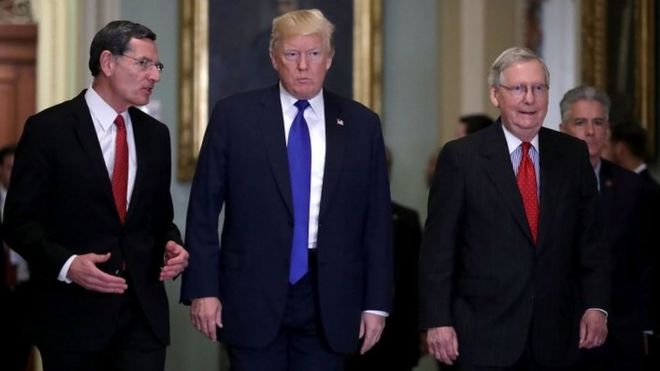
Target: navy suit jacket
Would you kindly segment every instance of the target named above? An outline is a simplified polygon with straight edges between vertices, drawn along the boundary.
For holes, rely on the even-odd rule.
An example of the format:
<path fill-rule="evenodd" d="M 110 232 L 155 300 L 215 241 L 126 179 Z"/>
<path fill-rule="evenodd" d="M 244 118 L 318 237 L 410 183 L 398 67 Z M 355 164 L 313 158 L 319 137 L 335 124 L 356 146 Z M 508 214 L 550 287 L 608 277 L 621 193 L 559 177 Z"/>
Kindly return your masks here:
<path fill-rule="evenodd" d="M 165 243 L 169 240 L 181 243 L 179 231 L 172 222 L 173 211 L 169 188 L 171 176 L 171 150 L 168 130 L 166 126 L 136 108 L 129 108 L 136 148 L 137 170 L 125 224 L 121 223 L 115 205 L 109 176 L 83 91 L 75 98 L 45 110 L 29 118 L 17 148 L 10 189 L 6 200 L 4 228 L 7 243 L 29 262 L 35 289 L 35 319 L 39 345 L 74 350 L 97 350 L 107 345 L 115 332 L 123 298 L 119 295 L 93 292 L 75 284 L 67 284 L 57 280 L 60 269 L 72 254 L 112 253 L 111 260 L 97 266 L 107 273 L 114 274 L 125 263 L 129 288 L 133 290 L 157 339 L 165 345 L 169 342 L 168 302 L 163 282 L 159 281 L 159 274 L 163 261 Z"/>
<path fill-rule="evenodd" d="M 240 94 L 218 101 L 207 128 L 191 190 L 187 221 L 186 242 L 190 255 L 190 264 L 183 277 L 181 300 L 185 303 L 200 297 L 218 297 L 222 304 L 223 327 L 220 333 L 221 341 L 231 345 L 258 347 L 271 343 L 282 324 L 288 289 L 288 276 L 293 225 L 293 214 L 284 128 L 278 85 L 268 88 Z M 357 346 L 360 319 L 362 310 L 390 311 L 392 292 L 392 245 L 390 200 L 382 134 L 378 116 L 360 104 L 324 91 L 326 138 L 326 157 L 318 226 L 317 251 L 318 292 L 321 322 L 328 344 L 337 352 L 353 352 Z M 221 244 L 218 237 L 218 216 L 224 204 L 225 213 Z"/>
<path fill-rule="evenodd" d="M 578 356 L 578 327 L 581 316 L 587 308 L 608 309 L 609 289 L 608 253 L 599 245 L 595 215 L 597 194 L 595 178 L 585 145 L 582 141 L 543 127 L 539 133 L 540 175 L 540 214 L 538 242 L 534 245 L 523 207 L 501 123 L 499 119 L 494 125 L 461 139 L 447 143 L 440 154 L 429 197 L 429 210 L 420 254 L 421 328 L 453 326 L 457 333 L 460 354 L 459 361 L 465 364 L 501 367 L 510 366 L 519 359 L 527 345 L 531 344 L 532 355 L 541 366 L 554 367 L 572 363 Z"/>

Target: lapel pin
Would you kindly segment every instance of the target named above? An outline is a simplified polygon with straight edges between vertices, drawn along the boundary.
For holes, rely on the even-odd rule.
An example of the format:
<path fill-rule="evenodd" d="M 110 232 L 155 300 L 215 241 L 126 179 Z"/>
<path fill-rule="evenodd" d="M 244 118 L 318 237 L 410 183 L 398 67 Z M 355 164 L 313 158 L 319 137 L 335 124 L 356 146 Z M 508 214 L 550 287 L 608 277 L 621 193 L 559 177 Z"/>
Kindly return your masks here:
<path fill-rule="evenodd" d="M 343 120 L 339 118 L 337 118 L 336 121 L 337 124 L 341 126 L 345 125 L 344 124 Z"/>

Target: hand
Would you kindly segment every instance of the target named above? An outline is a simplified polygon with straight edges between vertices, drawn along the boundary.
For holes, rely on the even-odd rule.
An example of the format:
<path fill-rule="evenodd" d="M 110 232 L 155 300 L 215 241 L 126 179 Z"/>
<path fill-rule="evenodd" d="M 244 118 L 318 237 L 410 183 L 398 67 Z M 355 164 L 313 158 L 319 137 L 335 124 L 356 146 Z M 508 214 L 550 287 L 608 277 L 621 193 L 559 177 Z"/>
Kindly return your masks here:
<path fill-rule="evenodd" d="M 161 269 L 160 276 L 161 281 L 172 279 L 176 277 L 183 272 L 188 265 L 189 253 L 180 245 L 175 242 L 170 240 L 165 244 L 164 265 Z"/>
<path fill-rule="evenodd" d="M 364 340 L 359 354 L 364 354 L 378 342 L 385 326 L 385 317 L 373 313 L 363 312 L 360 325 L 359 338 Z"/>
<path fill-rule="evenodd" d="M 222 306 L 219 299 L 215 297 L 208 297 L 204 298 L 193 299 L 192 302 L 190 311 L 191 321 L 194 327 L 201 332 L 211 340 L 213 341 L 217 341 L 216 330 L 217 327 L 222 328 L 221 314 L 222 310 Z"/>
<path fill-rule="evenodd" d="M 76 256 L 72 262 L 67 273 L 67 278 L 73 282 L 89 290 L 105 293 L 123 294 L 127 288 L 127 284 L 124 278 L 115 276 L 104 272 L 97 268 L 96 264 L 103 263 L 109 260 L 111 253 L 100 255 L 92 253 Z"/>
<path fill-rule="evenodd" d="M 439 361 L 451 366 L 459 356 L 458 349 L 458 342 L 456 333 L 453 327 L 449 326 L 442 327 L 438 327 L 427 329 L 427 336 L 428 352 Z"/>
<path fill-rule="evenodd" d="M 588 349 L 594 348 L 600 346 L 605 342 L 608 333 L 607 324 L 607 319 L 605 313 L 594 309 L 587 309 L 581 319 L 579 333 L 579 348 Z"/>

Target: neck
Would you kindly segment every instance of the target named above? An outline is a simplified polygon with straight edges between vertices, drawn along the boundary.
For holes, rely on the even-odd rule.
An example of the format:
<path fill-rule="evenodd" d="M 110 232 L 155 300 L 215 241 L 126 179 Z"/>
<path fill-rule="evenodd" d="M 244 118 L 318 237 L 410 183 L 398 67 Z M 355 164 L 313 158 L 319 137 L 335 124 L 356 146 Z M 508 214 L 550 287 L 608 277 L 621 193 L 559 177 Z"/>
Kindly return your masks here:
<path fill-rule="evenodd" d="M 593 156 L 589 158 L 593 168 L 596 169 L 597 167 L 601 162 L 601 157 L 599 156 Z"/>
<path fill-rule="evenodd" d="M 122 102 L 118 102 L 115 98 L 113 93 L 108 85 L 102 77 L 97 77 L 92 84 L 92 87 L 97 94 L 109 105 L 119 114 L 127 110 L 129 106 Z"/>

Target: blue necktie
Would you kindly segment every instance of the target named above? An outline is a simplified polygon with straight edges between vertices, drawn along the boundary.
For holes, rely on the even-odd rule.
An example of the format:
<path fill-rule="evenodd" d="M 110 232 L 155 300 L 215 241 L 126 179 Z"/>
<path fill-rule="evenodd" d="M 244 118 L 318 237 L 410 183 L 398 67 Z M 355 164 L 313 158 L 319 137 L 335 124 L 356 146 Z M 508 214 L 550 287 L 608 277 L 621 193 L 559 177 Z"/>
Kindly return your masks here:
<path fill-rule="evenodd" d="M 303 112 L 309 107 L 309 102 L 305 100 L 300 100 L 295 103 L 298 110 L 289 132 L 287 152 L 289 165 L 294 215 L 294 223 L 289 282 L 293 285 L 304 276 L 308 269 L 308 243 L 309 221 L 310 193 L 311 161 L 311 149 L 309 131 Z"/>

